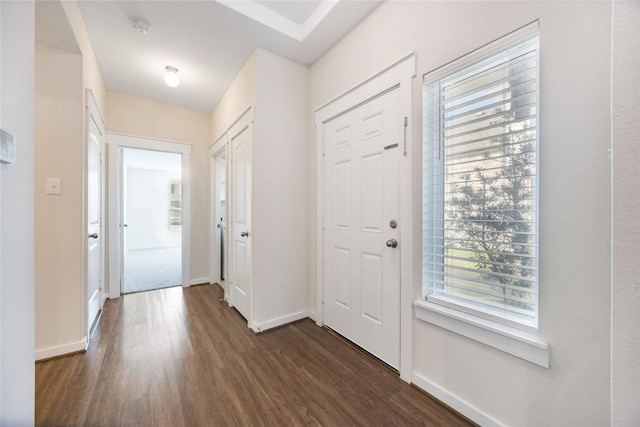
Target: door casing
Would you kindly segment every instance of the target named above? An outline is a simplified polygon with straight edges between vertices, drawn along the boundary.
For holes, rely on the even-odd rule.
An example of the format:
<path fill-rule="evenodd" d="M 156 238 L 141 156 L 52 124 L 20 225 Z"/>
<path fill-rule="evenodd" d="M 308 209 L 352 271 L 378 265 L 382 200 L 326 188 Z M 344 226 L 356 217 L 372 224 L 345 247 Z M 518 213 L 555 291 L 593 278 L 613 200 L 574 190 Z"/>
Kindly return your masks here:
<path fill-rule="evenodd" d="M 413 122 L 412 93 L 412 80 L 416 73 L 416 60 L 415 53 L 411 52 L 350 89 L 315 109 L 316 141 L 316 169 L 317 177 L 316 191 L 317 199 L 316 222 L 316 246 L 317 260 L 316 283 L 316 323 L 320 326 L 324 325 L 323 307 L 324 303 L 324 204 L 323 195 L 324 169 L 323 124 L 396 86 L 400 92 L 399 108 L 400 114 L 399 121 L 406 117 L 404 141 L 401 141 L 403 153 L 400 169 L 400 237 L 403 249 L 400 264 L 400 378 L 411 383 L 412 366 L 413 301 L 420 293 L 419 283 L 415 281 L 414 262 L 414 220 L 412 200 L 413 196 L 413 175 L 414 165 L 412 129 Z"/>
<path fill-rule="evenodd" d="M 226 150 L 226 169 L 227 173 L 226 186 L 227 190 L 226 205 L 227 230 L 225 236 L 226 245 L 225 271 L 225 280 L 224 299 L 233 308 L 232 291 L 234 276 L 234 262 L 232 243 L 234 228 L 233 216 L 234 202 L 233 190 L 234 182 L 232 161 L 233 163 L 232 143 L 234 138 L 243 132 L 248 132 L 251 139 L 251 146 L 254 142 L 254 107 L 249 105 L 209 147 L 209 151 L 211 158 L 210 181 L 212 188 L 215 182 L 214 171 L 214 156 L 222 150 Z M 249 303 L 249 308 L 246 314 L 246 319 L 249 327 L 253 326 L 253 290 L 252 269 L 246 272 L 249 281 L 248 288 L 250 294 Z M 214 245 L 215 237 L 214 233 L 215 219 L 213 209 L 210 213 L 211 230 L 210 235 L 210 248 Z M 212 264 L 217 261 L 211 255 L 209 269 L 210 273 L 215 270 Z M 211 196 L 213 201 L 215 196 L 212 189 Z M 252 239 L 253 230 L 248 230 Z"/>
<path fill-rule="evenodd" d="M 210 161 L 210 224 L 209 247 L 210 251 L 209 268 L 209 283 L 213 284 L 220 281 L 221 277 L 220 264 L 220 248 L 218 243 L 222 234 L 223 238 L 225 259 L 224 257 L 224 270 L 227 277 L 229 272 L 228 257 L 229 253 L 227 227 L 226 230 L 218 229 L 217 226 L 219 222 L 218 218 L 224 213 L 224 217 L 228 220 L 229 216 L 228 207 L 229 203 L 227 201 L 223 209 L 220 205 L 221 194 L 219 186 L 222 175 L 220 171 L 219 157 L 225 153 L 225 174 L 224 172 L 226 197 L 228 200 L 229 194 L 228 188 L 229 178 L 229 157 L 227 151 L 227 133 L 225 133 L 209 147 Z M 227 284 L 230 280 L 225 280 L 224 299 L 228 301 L 227 288 Z"/>
<path fill-rule="evenodd" d="M 109 298 L 117 298 L 121 295 L 122 277 L 122 224 L 122 181 L 120 148 L 134 148 L 182 154 L 182 286 L 187 287 L 191 286 L 190 269 L 190 232 L 191 228 L 190 175 L 191 144 L 123 134 L 107 132 L 106 137 L 109 153 L 108 177 L 109 181 L 109 290 Z"/>

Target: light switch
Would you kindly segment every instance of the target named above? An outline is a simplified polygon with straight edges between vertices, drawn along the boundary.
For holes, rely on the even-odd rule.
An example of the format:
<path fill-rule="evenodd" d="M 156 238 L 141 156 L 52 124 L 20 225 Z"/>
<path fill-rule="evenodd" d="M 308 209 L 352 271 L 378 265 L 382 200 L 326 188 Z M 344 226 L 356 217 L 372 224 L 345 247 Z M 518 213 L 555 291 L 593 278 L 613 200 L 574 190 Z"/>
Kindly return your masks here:
<path fill-rule="evenodd" d="M 46 185 L 46 194 L 55 195 L 60 195 L 61 193 L 61 179 L 55 178 L 47 178 Z"/>

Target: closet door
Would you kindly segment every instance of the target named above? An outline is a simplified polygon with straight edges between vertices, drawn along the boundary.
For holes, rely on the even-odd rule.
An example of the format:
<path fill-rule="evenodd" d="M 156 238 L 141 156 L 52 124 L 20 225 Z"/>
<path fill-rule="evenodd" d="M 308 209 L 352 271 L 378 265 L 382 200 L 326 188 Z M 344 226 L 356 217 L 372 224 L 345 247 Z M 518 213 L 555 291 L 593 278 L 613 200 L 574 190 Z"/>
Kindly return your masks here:
<path fill-rule="evenodd" d="M 232 229 L 231 234 L 231 289 L 230 302 L 245 318 L 250 326 L 252 319 L 252 255 L 251 244 L 252 240 L 251 229 L 251 196 L 253 127 L 250 119 L 251 115 L 249 110 L 229 132 L 231 152 L 231 225 Z"/>

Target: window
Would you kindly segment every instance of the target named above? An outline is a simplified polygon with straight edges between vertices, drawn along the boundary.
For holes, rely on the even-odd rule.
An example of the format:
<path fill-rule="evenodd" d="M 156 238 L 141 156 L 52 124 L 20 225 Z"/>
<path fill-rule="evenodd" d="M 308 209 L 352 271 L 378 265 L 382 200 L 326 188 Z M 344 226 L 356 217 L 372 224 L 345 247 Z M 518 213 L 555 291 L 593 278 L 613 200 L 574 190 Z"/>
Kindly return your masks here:
<path fill-rule="evenodd" d="M 180 231 L 182 228 L 182 211 L 181 207 L 182 197 L 181 190 L 182 192 L 182 185 L 180 180 L 171 180 L 170 185 L 169 213 L 169 231 Z"/>
<path fill-rule="evenodd" d="M 537 329 L 538 304 L 538 39 L 537 26 L 529 26 L 424 76 L 423 104 L 423 294 L 427 301 L 443 305 L 508 325 Z"/>

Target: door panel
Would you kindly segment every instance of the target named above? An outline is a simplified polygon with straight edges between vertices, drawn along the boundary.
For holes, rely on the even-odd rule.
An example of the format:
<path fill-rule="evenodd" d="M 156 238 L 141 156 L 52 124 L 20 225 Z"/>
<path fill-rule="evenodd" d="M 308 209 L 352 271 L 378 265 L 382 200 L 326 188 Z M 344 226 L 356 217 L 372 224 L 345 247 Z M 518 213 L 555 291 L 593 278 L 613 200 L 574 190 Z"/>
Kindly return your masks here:
<path fill-rule="evenodd" d="M 400 228 L 391 228 L 390 221 L 399 219 L 399 162 L 401 154 L 402 121 L 399 115 L 399 89 L 394 89 L 324 124 L 324 218 L 325 222 L 324 243 L 324 262 L 325 292 L 324 315 L 325 324 L 393 367 L 399 368 L 400 335 L 400 246 L 393 248 L 386 245 L 388 239 L 399 240 Z"/>
<path fill-rule="evenodd" d="M 230 303 L 251 323 L 251 316 L 252 280 L 251 273 L 252 269 L 251 254 L 251 173 L 252 135 L 250 126 L 246 126 L 236 134 L 231 136 L 232 192 L 231 202 L 232 206 L 232 257 L 231 261 L 232 265 L 231 290 Z"/>
<path fill-rule="evenodd" d="M 88 171 L 87 175 L 88 203 L 87 209 L 88 221 L 88 256 L 87 260 L 88 300 L 88 327 L 91 327 L 101 307 L 101 291 L 100 287 L 101 273 L 101 218 L 101 179 L 102 175 L 101 162 L 101 147 L 102 135 L 91 115 L 89 121 L 87 154 L 88 158 Z"/>

